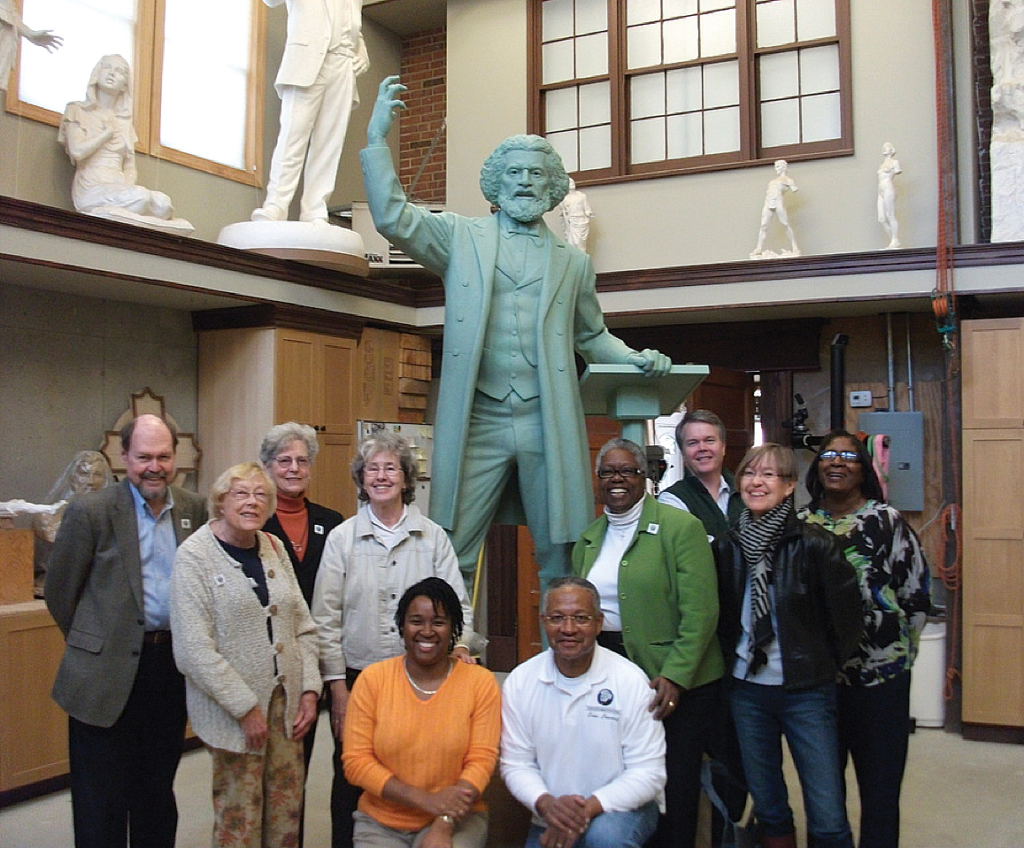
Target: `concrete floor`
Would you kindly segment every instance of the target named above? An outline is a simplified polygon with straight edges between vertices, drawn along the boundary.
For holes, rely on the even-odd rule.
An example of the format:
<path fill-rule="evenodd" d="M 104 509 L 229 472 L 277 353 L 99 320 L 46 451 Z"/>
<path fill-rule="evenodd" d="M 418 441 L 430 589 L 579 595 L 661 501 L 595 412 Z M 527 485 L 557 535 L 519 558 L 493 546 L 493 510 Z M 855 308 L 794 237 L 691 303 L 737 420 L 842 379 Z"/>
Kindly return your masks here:
<path fill-rule="evenodd" d="M 902 848 L 1019 848 L 1024 845 L 1024 746 L 964 741 L 960 736 L 935 729 L 920 729 L 911 737 L 909 762 L 902 795 L 903 825 Z M 72 847 L 70 795 L 65 791 L 0 809 L 0 848 L 68 848 Z M 180 819 L 177 848 L 204 848 L 210 844 L 211 821 L 209 757 L 205 750 L 196 750 L 184 756 L 177 778 Z M 306 848 L 328 848 L 330 828 L 328 805 L 330 774 L 328 728 L 323 717 L 310 772 Z M 491 848 L 512 848 L 523 823 L 523 810 L 499 793 L 492 804 Z M 851 787 L 849 811 L 855 835 L 860 811 L 852 772 L 847 775 Z M 791 771 L 789 780 L 798 824 L 803 820 L 797 782 Z"/>

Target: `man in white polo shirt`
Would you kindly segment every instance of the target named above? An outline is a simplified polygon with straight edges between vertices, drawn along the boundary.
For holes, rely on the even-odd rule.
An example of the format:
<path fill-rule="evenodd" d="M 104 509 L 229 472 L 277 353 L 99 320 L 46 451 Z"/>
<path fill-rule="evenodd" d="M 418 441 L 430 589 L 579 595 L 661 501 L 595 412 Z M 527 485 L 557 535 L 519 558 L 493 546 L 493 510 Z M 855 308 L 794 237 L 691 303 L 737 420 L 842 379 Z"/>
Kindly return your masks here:
<path fill-rule="evenodd" d="M 534 813 L 526 848 L 640 848 L 655 830 L 660 809 L 664 809 L 665 747 L 663 727 L 650 710 L 649 680 L 635 664 L 595 643 L 603 621 L 597 589 L 583 578 L 568 576 L 554 579 L 545 593 L 541 617 L 550 649 L 518 666 L 504 682 L 502 700 L 501 774 L 510 792 Z"/>

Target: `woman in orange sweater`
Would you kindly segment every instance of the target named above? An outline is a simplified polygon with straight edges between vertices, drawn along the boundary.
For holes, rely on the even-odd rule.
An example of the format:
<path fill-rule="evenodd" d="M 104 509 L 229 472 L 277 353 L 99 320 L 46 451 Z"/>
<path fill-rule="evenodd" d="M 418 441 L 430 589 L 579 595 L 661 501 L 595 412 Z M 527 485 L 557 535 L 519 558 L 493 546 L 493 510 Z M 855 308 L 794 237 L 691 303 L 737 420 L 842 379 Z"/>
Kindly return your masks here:
<path fill-rule="evenodd" d="M 394 615 L 406 648 L 403 655 L 371 665 L 361 673 L 350 695 L 344 729 L 343 757 L 346 779 L 364 789 L 355 817 L 354 845 L 408 848 L 418 839 L 417 848 L 483 848 L 487 834 L 487 812 L 480 798 L 496 764 L 500 731 L 500 696 L 493 674 L 479 666 L 456 662 L 450 654 L 462 630 L 463 619 L 460 601 L 449 583 L 431 576 L 407 588 Z"/>

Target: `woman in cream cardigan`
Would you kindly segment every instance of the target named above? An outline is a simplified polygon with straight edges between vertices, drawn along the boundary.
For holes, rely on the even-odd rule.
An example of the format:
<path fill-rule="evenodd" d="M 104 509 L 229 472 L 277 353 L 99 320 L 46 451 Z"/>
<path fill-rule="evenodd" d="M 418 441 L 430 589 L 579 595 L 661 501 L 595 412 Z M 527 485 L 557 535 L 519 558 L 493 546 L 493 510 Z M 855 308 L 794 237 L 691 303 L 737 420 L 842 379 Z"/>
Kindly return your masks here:
<path fill-rule="evenodd" d="M 260 530 L 275 507 L 275 484 L 257 463 L 247 462 L 226 470 L 212 486 L 209 502 L 211 520 L 178 548 L 171 582 L 170 601 L 175 661 L 186 679 L 188 713 L 194 731 L 210 749 L 213 762 L 214 846 L 291 848 L 297 846 L 304 771 L 301 740 L 315 719 L 317 698 L 321 688 L 315 628 L 282 542 Z"/>

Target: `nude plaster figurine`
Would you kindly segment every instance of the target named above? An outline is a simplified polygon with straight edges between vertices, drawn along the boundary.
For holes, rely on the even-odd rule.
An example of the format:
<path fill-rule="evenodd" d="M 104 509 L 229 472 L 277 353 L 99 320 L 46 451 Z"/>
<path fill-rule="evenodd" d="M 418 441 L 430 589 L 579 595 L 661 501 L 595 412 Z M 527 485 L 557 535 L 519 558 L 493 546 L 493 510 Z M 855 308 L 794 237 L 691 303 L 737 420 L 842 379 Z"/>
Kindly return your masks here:
<path fill-rule="evenodd" d="M 564 239 L 570 244 L 586 252 L 590 226 L 590 219 L 595 216 L 589 204 L 585 193 L 577 189 L 574 179 L 569 178 L 569 191 L 558 207 L 559 216 L 562 224 Z"/>
<path fill-rule="evenodd" d="M 369 68 L 369 60 L 361 30 L 362 0 L 262 0 L 269 7 L 286 5 L 288 14 L 287 41 L 275 85 L 281 100 L 280 130 L 271 163 L 266 201 L 250 215 L 253 221 L 285 221 L 301 174 L 303 178 L 303 191 L 300 206 L 300 221 L 328 225 L 327 202 L 333 192 L 351 110 L 359 102 L 355 79 Z"/>
<path fill-rule="evenodd" d="M 59 127 L 58 139 L 65 147 L 76 168 L 72 189 L 72 198 L 77 211 L 96 216 L 186 235 L 193 231 L 191 223 L 176 217 L 169 195 L 138 186 L 135 155 L 136 134 L 133 123 L 130 69 L 126 60 L 117 54 L 103 56 L 92 70 L 85 100 L 68 103 Z"/>
<path fill-rule="evenodd" d="M 52 30 L 32 30 L 24 24 L 14 0 L 0 0 L 0 91 L 6 91 L 10 74 L 17 54 L 18 40 L 23 37 L 31 43 L 52 52 L 60 48 L 63 43 L 62 37 L 52 33 Z"/>
<path fill-rule="evenodd" d="M 886 142 L 882 147 L 883 160 L 877 172 L 878 180 L 878 189 L 877 208 L 878 220 L 889 237 L 890 241 L 886 249 L 897 248 L 901 246 L 898 233 L 898 223 L 895 213 L 895 204 L 896 194 L 894 181 L 896 176 L 902 172 L 899 162 L 895 157 L 895 148 L 890 142 Z"/>
<path fill-rule="evenodd" d="M 789 251 L 783 251 L 782 255 L 800 256 L 801 252 L 796 242 L 794 233 L 789 223 L 784 196 L 786 191 L 795 192 L 799 189 L 787 172 L 788 166 L 786 160 L 777 160 L 774 165 L 777 176 L 770 181 L 767 188 L 761 214 L 759 235 L 756 249 L 750 254 L 750 258 L 765 258 L 779 255 L 772 251 L 764 251 L 764 245 L 770 221 L 774 214 L 789 236 L 791 246 Z"/>

